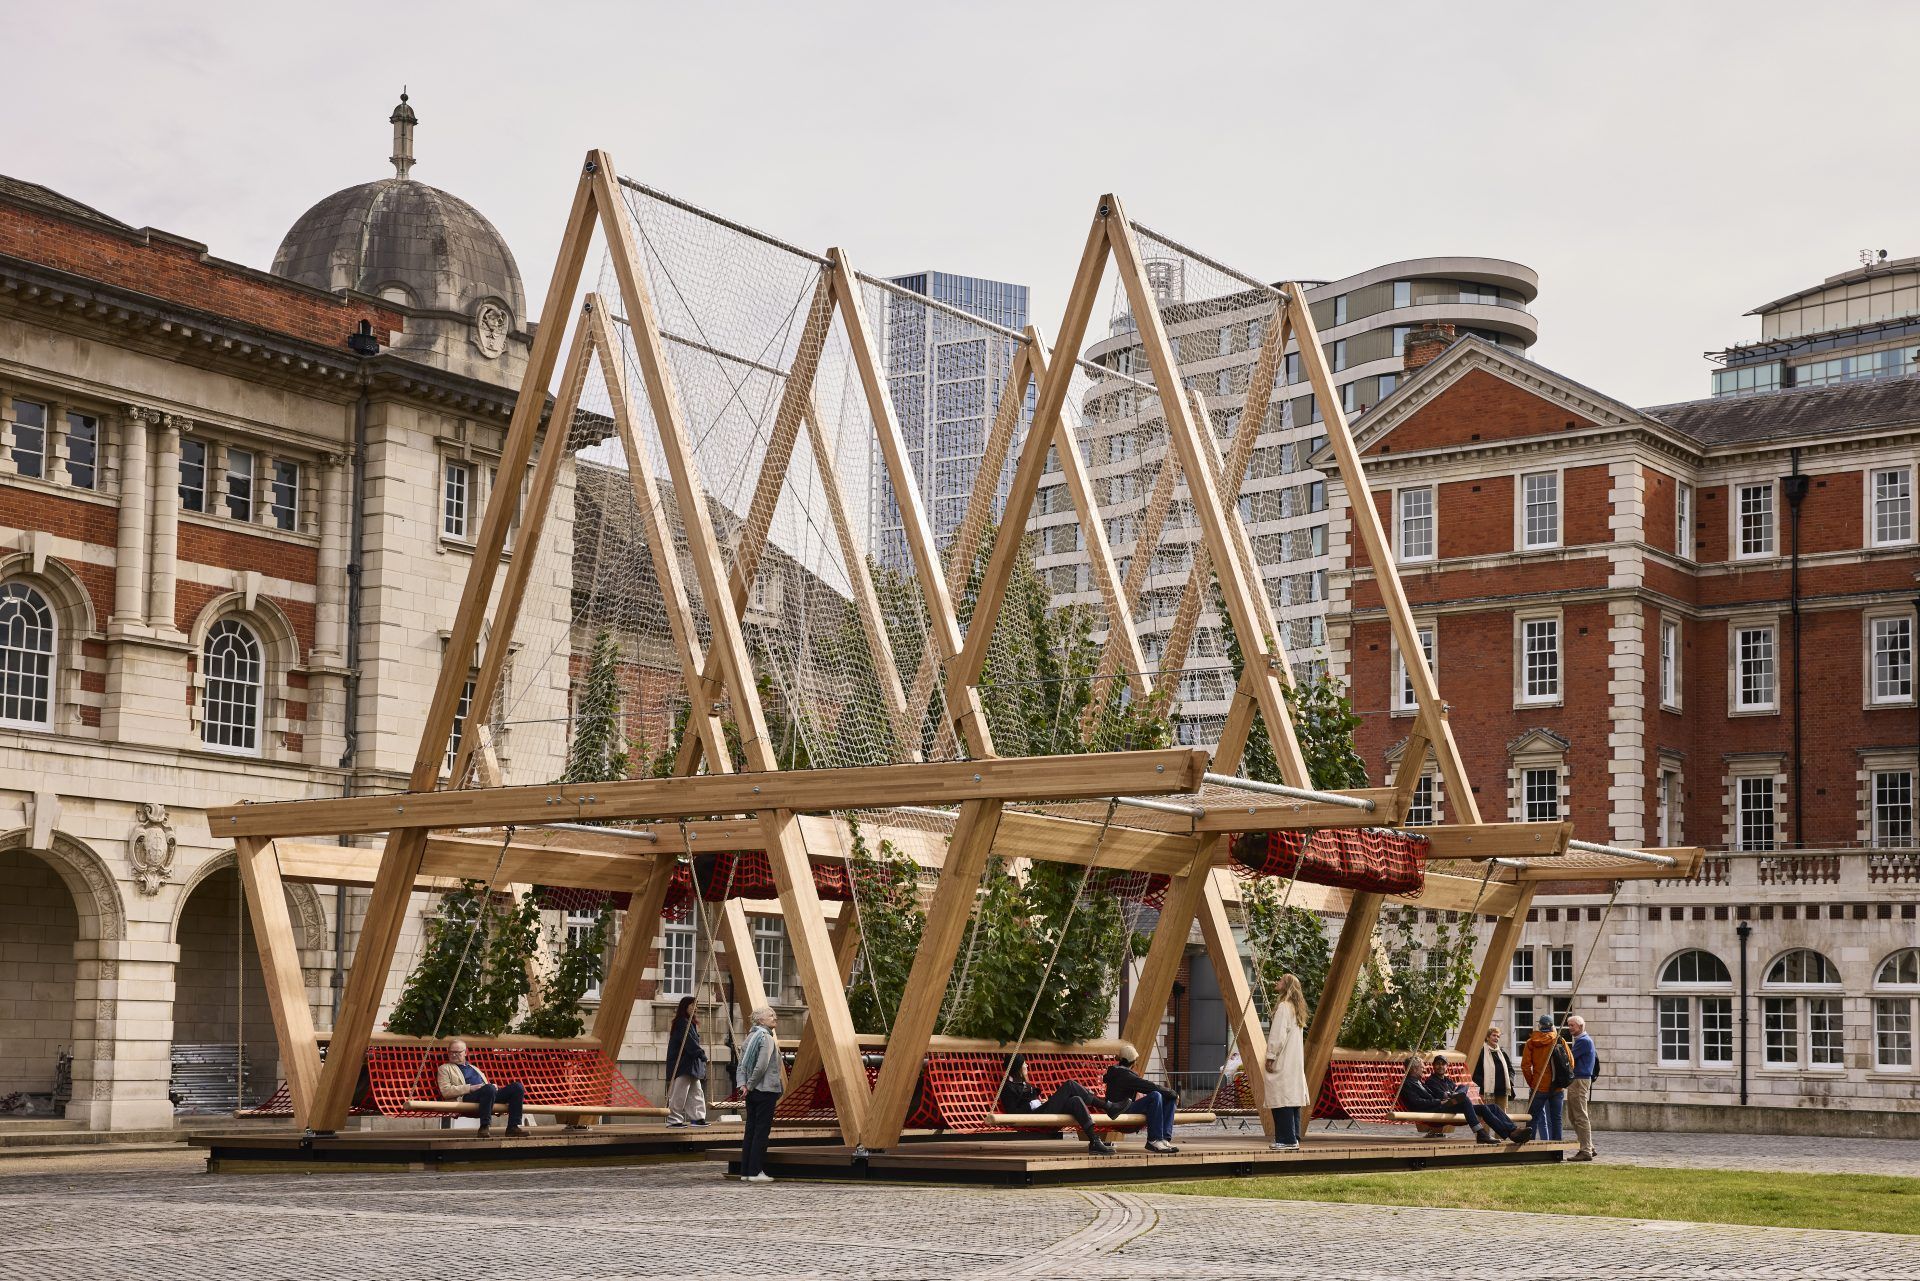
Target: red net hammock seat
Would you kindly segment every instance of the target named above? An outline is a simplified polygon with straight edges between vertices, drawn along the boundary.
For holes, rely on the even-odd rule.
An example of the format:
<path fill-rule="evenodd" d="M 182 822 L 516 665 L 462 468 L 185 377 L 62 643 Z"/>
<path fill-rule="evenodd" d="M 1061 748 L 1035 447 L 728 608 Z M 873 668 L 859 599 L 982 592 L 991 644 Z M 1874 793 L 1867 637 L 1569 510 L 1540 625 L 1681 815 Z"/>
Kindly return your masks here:
<path fill-rule="evenodd" d="M 1230 849 L 1236 873 L 1243 876 L 1268 876 L 1292 878 L 1331 887 L 1401 896 L 1417 895 L 1423 888 L 1428 839 L 1417 834 L 1369 828 L 1242 833 L 1232 837 Z"/>
<path fill-rule="evenodd" d="M 1342 1057 L 1337 1051 L 1314 1105 L 1313 1119 L 1350 1120 L 1368 1124 L 1411 1124 L 1397 1119 L 1399 1090 L 1404 1076 L 1404 1056 L 1396 1055 Z M 1470 1073 L 1465 1062 L 1449 1060 L 1448 1077 L 1463 1087 L 1470 1082 Z"/>
<path fill-rule="evenodd" d="M 490 1045 L 470 1039 L 468 1060 L 495 1085 L 522 1084 L 526 1098 L 526 1111 L 537 1112 L 547 1108 L 576 1113 L 603 1107 L 625 1113 L 662 1114 L 627 1079 L 597 1045 Z M 408 1105 L 419 1101 L 438 1102 L 437 1071 L 446 1060 L 445 1043 L 376 1043 L 368 1047 L 362 1097 L 355 1103 L 354 1114 L 438 1119 L 448 1113 L 446 1107 L 420 1108 Z M 274 1095 L 248 1115 L 292 1115 L 291 1100 L 284 1083 Z"/>

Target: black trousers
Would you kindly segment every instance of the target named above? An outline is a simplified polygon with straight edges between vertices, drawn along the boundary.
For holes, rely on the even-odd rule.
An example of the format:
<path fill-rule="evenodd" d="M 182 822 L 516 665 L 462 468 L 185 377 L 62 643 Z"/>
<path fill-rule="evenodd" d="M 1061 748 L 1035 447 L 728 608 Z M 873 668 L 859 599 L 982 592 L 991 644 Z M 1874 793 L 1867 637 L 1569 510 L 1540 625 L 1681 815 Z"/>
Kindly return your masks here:
<path fill-rule="evenodd" d="M 743 1178 L 763 1173 L 766 1153 L 769 1143 L 775 1108 L 781 1096 L 777 1091 L 748 1090 L 745 1097 L 743 1146 L 739 1172 Z"/>
<path fill-rule="evenodd" d="M 1087 1088 L 1077 1082 L 1067 1081 L 1060 1084 L 1037 1110 L 1044 1113 L 1064 1113 L 1073 1117 L 1083 1136 L 1090 1142 L 1096 1139 L 1089 1103 L 1104 1106 L 1104 1101 Z"/>
<path fill-rule="evenodd" d="M 507 1110 L 509 1129 L 521 1127 L 524 1102 L 524 1087 L 519 1083 L 515 1082 L 504 1085 L 485 1084 L 465 1097 L 477 1106 L 480 1129 L 487 1129 L 491 1124 L 493 1112 L 496 1101 L 504 1103 Z"/>

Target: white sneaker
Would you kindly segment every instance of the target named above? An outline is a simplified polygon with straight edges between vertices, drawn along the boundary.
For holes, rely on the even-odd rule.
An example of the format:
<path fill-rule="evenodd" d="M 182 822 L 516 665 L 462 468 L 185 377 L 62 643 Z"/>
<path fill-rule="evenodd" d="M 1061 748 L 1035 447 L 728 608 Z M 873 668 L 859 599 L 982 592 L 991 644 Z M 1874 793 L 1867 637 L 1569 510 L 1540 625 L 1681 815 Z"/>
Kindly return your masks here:
<path fill-rule="evenodd" d="M 1269 1151 L 1284 1152 L 1295 1152 L 1300 1150 L 1300 1145 L 1297 1143 L 1288 1143 L 1274 1142 L 1269 1145 Z"/>
<path fill-rule="evenodd" d="M 772 1177 L 764 1172 L 751 1176 L 746 1176 L 742 1181 L 760 1183 L 768 1183 L 774 1181 Z"/>

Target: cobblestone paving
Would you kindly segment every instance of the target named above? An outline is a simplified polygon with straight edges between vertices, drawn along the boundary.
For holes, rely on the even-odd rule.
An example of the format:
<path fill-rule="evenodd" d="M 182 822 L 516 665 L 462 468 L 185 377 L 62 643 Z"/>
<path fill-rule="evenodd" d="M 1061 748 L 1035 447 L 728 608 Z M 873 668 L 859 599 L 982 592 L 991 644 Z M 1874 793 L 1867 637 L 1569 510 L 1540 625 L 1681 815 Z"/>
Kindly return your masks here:
<path fill-rule="evenodd" d="M 1596 1133 L 1595 1139 L 1600 1161 L 1643 1166 L 1787 1171 L 1809 1173 L 1843 1173 L 1920 1177 L 1920 1141 L 1900 1140 L 1674 1133 Z"/>
<path fill-rule="evenodd" d="M 0 1280 L 69 1281 L 135 1277 L 157 1281 L 248 1278 L 557 1281 L 705 1277 L 1186 1279 L 1304 1277 L 1404 1281 L 1470 1277 L 1522 1281 L 1614 1278 L 1871 1278 L 1875 1281 L 1920 1281 L 1920 1237 L 1146 1194 L 1117 1189 L 1002 1191 L 781 1183 L 753 1188 L 722 1180 L 712 1166 L 689 1164 L 488 1173 L 207 1176 L 196 1152 L 47 1157 L 0 1164 Z"/>

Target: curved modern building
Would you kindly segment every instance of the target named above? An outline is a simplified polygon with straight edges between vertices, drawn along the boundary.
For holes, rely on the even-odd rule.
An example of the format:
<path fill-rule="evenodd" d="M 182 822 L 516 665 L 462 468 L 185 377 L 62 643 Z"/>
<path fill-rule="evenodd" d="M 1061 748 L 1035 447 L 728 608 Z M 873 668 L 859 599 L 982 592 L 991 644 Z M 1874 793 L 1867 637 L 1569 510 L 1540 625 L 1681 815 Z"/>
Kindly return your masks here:
<path fill-rule="evenodd" d="M 1332 281 L 1308 282 L 1308 300 L 1351 421 L 1391 392 L 1404 371 L 1406 337 L 1420 325 L 1443 325 L 1522 353 L 1537 339 L 1537 323 L 1528 308 L 1539 292 L 1537 273 L 1515 261 L 1448 255 L 1393 262 Z M 1189 654 L 1169 657 L 1163 651 L 1186 579 L 1198 533 L 1182 484 L 1157 549 L 1136 547 L 1154 471 L 1168 448 L 1156 405 L 1141 415 L 1134 383 L 1116 377 L 1095 382 L 1081 404 L 1081 439 L 1115 554 L 1125 566 L 1135 554 L 1156 556 L 1139 615 L 1145 656 L 1162 672 L 1179 668 L 1182 741 L 1212 742 L 1227 711 L 1232 686 L 1220 623 L 1211 608 L 1204 609 Z M 1324 664 L 1327 557 L 1326 478 L 1307 463 L 1323 442 L 1322 414 L 1292 347 L 1240 493 L 1240 505 L 1296 670 Z M 1236 295 L 1198 287 L 1188 296 L 1184 262 L 1148 261 L 1187 384 L 1199 392 L 1221 437 L 1234 435 L 1272 304 L 1254 291 Z M 1047 474 L 1029 528 L 1039 532 L 1039 560 L 1057 602 L 1100 603 L 1063 479 L 1058 471 Z M 1150 378 L 1130 314 L 1116 314 L 1107 338 L 1088 347 L 1087 360 L 1135 379 Z"/>

